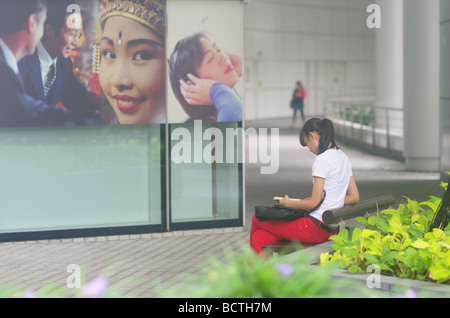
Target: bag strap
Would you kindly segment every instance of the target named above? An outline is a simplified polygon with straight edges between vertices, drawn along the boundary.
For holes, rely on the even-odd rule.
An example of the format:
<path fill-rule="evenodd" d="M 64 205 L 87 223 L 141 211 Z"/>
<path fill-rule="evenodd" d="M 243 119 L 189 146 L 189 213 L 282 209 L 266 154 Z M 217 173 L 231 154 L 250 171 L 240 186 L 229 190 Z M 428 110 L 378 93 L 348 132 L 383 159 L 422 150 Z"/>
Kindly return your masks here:
<path fill-rule="evenodd" d="M 318 205 L 317 205 L 312 209 L 307 211 L 308 214 L 314 211 L 320 207 L 324 201 L 326 197 L 326 192 L 327 191 L 323 190 L 323 195 L 321 200 Z"/>

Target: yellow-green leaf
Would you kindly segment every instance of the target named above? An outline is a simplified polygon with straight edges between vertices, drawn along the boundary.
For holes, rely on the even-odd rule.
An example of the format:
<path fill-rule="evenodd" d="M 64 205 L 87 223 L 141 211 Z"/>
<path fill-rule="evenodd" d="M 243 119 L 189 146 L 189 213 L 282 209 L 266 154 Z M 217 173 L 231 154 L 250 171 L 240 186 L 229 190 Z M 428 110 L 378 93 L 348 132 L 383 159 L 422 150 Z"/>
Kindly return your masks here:
<path fill-rule="evenodd" d="M 433 236 L 437 239 L 441 240 L 445 240 L 446 236 L 445 232 L 438 228 L 434 228 L 432 234 L 433 232 Z"/>
<path fill-rule="evenodd" d="M 320 256 L 320 264 L 323 265 L 328 264 L 329 262 L 329 260 L 330 256 L 328 252 L 324 253 L 323 252 Z"/>
<path fill-rule="evenodd" d="M 382 211 L 381 214 L 389 214 L 387 215 L 391 214 L 394 214 L 398 211 L 394 209 L 386 209 Z"/>
<path fill-rule="evenodd" d="M 354 242 L 358 240 L 360 240 L 360 236 L 362 231 L 361 229 L 357 227 L 357 228 L 354 229 L 352 235 L 352 241 Z"/>
<path fill-rule="evenodd" d="M 377 231 L 366 229 L 364 229 L 361 234 L 361 235 L 363 238 L 367 238 L 374 237 L 376 239 L 380 240 L 381 238 L 381 233 L 380 233 Z"/>
<path fill-rule="evenodd" d="M 398 214 L 394 214 L 390 220 L 389 223 L 389 227 L 388 231 L 390 232 L 394 232 L 395 233 L 400 231 L 401 229 L 402 231 L 402 224 L 400 216 Z"/>
<path fill-rule="evenodd" d="M 449 279 L 450 279 L 450 270 L 448 269 L 438 265 L 439 266 L 434 266 L 430 267 L 429 271 L 430 277 L 431 278 L 435 280 L 440 280 L 445 281 Z"/>
<path fill-rule="evenodd" d="M 424 206 L 424 205 L 429 207 L 433 210 L 432 211 L 436 212 L 436 211 L 438 207 L 437 205 L 429 201 L 424 201 L 426 202 L 422 202 L 421 201 L 420 206 Z"/>
<path fill-rule="evenodd" d="M 420 214 L 414 214 L 411 218 L 411 222 L 413 222 L 413 223 L 417 221 L 421 216 Z"/>
<path fill-rule="evenodd" d="M 417 240 L 410 245 L 412 246 L 419 249 L 429 248 L 430 246 L 430 244 L 424 241 L 419 239 L 420 240 Z"/>

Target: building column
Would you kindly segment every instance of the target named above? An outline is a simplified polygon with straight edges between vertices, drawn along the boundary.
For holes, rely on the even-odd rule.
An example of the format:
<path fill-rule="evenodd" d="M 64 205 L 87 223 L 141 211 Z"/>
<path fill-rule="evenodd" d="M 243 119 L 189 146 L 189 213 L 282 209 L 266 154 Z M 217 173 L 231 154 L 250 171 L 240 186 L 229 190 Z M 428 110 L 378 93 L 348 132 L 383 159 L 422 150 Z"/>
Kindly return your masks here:
<path fill-rule="evenodd" d="M 381 28 L 375 29 L 376 47 L 376 104 L 380 106 L 399 108 L 403 108 L 403 13 L 403 0 L 377 0 L 377 4 L 381 7 Z"/>
<path fill-rule="evenodd" d="M 380 129 L 384 130 L 392 136 L 398 135 L 403 133 L 403 64 L 403 0 L 377 0 L 377 4 L 380 6 L 381 14 L 381 28 L 375 29 L 375 56 L 376 60 L 375 81 L 376 86 L 375 105 L 381 107 L 385 107 L 399 109 L 398 111 L 381 108 L 376 111 L 375 126 Z M 389 136 L 384 137 L 380 136 L 378 145 L 383 146 L 386 141 L 385 147 L 390 151 L 395 139 Z"/>
<path fill-rule="evenodd" d="M 440 21 L 439 0 L 408 0 L 403 2 L 404 12 L 404 144 L 407 169 L 417 171 L 439 171 L 441 150 L 440 141 L 440 93 Z"/>

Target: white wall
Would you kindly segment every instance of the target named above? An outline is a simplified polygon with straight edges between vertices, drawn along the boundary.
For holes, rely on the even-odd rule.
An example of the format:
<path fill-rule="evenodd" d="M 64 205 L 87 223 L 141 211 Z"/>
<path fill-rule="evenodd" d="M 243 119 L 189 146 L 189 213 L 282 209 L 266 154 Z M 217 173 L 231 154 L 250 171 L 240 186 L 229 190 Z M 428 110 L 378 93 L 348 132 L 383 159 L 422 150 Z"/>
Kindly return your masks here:
<path fill-rule="evenodd" d="M 245 101 L 245 118 L 249 120 L 288 117 L 292 116 L 289 101 L 297 80 L 302 80 L 309 96 L 304 104 L 307 115 L 323 113 L 323 99 L 329 96 L 343 95 L 350 96 L 373 96 L 375 87 L 374 69 L 375 59 L 375 38 L 374 31 L 367 28 L 366 21 L 369 15 L 366 11 L 367 6 L 375 1 L 369 0 L 251 0 L 245 7 L 245 74 L 246 78 Z"/>

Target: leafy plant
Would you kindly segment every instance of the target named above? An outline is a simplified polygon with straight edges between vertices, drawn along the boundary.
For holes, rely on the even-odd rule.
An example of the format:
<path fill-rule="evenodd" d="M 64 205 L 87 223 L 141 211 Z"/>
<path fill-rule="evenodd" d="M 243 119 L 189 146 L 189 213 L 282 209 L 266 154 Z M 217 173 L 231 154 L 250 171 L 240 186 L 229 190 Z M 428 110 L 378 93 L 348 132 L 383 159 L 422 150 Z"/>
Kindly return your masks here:
<path fill-rule="evenodd" d="M 346 268 L 351 273 L 367 272 L 368 265 L 378 265 L 383 274 L 392 275 L 396 277 L 407 278 L 440 283 L 450 283 L 450 226 L 444 229 L 435 228 L 428 232 L 431 223 L 441 201 L 438 197 L 430 196 L 428 201 L 419 203 L 408 198 L 406 204 L 400 204 L 398 209 L 386 209 L 375 216 L 371 216 L 366 219 L 361 217 L 357 218 L 364 228 L 355 228 L 351 236 L 347 230 L 342 231 L 337 235 L 331 237 L 330 239 L 335 242 L 332 246 L 335 251 L 333 254 L 325 253 L 320 256 L 320 265 L 336 264 L 342 268 Z"/>
<path fill-rule="evenodd" d="M 347 280 L 331 280 L 331 274 L 335 268 L 333 266 L 325 268 L 310 265 L 310 260 L 308 256 L 300 252 L 294 257 L 261 259 L 251 251 L 247 250 L 243 253 L 227 251 L 225 262 L 214 258 L 210 260 L 211 266 L 200 275 L 194 276 L 184 285 L 178 285 L 161 291 L 159 297 L 182 297 L 187 296 L 193 298 L 289 298 L 316 297 L 360 297 L 364 292 L 368 293 L 367 289 L 363 291 L 352 282 Z"/>
<path fill-rule="evenodd" d="M 353 106 L 354 107 L 347 107 L 346 106 L 344 114 L 346 120 L 356 123 L 360 123 L 364 125 L 369 126 L 373 124 L 374 122 L 375 115 L 375 111 L 373 109 L 369 108 L 361 108 Z"/>

